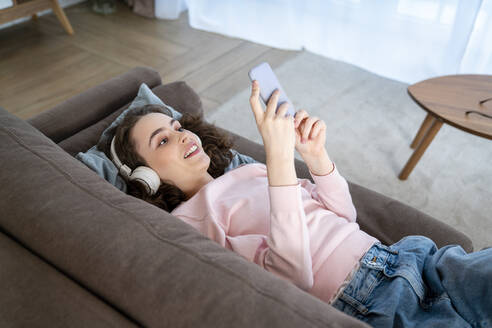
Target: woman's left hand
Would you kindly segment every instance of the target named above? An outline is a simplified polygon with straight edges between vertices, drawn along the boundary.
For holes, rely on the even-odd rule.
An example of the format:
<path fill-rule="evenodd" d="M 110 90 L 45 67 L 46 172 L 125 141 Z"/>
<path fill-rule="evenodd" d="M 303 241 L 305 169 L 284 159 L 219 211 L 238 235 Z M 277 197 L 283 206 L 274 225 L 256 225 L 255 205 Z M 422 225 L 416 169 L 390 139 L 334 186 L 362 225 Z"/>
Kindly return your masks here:
<path fill-rule="evenodd" d="M 299 152 L 301 156 L 308 156 L 312 157 L 321 155 L 325 149 L 326 133 L 326 126 L 325 122 L 317 117 L 310 117 L 306 111 L 301 109 L 295 113 L 295 126 L 296 138 L 295 149 Z"/>

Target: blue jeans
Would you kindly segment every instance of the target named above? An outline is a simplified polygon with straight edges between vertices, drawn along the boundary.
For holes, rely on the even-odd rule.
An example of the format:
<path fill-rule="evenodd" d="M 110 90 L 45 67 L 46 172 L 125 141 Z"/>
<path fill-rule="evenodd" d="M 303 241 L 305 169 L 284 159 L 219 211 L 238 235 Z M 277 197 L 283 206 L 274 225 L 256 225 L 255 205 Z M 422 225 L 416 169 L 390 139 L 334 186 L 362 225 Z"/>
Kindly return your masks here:
<path fill-rule="evenodd" d="M 423 236 L 408 236 L 389 247 L 378 243 L 373 245 L 360 261 L 360 267 L 339 298 L 333 303 L 334 307 L 375 327 L 492 327 L 492 248 L 467 254 L 460 246 L 451 245 L 438 249 L 433 241 Z"/>

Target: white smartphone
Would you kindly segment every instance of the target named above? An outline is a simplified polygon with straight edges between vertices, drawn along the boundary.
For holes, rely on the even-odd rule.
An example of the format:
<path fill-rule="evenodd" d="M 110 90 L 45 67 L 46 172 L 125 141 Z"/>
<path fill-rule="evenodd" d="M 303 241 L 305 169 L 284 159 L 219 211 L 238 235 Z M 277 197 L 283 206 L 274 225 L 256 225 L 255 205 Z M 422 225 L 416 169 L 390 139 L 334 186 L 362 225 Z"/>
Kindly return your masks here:
<path fill-rule="evenodd" d="M 271 96 L 276 89 L 279 89 L 280 93 L 278 99 L 276 111 L 278 110 L 279 106 L 285 102 L 289 104 L 286 115 L 295 116 L 295 110 L 293 104 L 287 96 L 274 73 L 270 66 L 267 62 L 263 62 L 250 70 L 248 74 L 251 81 L 256 80 L 258 81 L 260 89 L 260 96 L 265 105 L 266 106 Z"/>

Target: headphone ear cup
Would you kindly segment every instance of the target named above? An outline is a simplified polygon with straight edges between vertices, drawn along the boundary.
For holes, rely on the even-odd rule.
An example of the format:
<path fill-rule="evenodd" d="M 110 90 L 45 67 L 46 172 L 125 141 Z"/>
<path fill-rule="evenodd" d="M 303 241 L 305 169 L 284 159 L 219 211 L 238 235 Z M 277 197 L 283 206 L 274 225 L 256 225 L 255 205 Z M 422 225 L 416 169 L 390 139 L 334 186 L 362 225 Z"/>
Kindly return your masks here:
<path fill-rule="evenodd" d="M 129 175 L 130 180 L 137 180 L 145 185 L 149 194 L 152 195 L 156 193 L 161 183 L 159 175 L 152 169 L 148 167 L 144 166 L 139 166 L 134 170 L 130 176 Z"/>

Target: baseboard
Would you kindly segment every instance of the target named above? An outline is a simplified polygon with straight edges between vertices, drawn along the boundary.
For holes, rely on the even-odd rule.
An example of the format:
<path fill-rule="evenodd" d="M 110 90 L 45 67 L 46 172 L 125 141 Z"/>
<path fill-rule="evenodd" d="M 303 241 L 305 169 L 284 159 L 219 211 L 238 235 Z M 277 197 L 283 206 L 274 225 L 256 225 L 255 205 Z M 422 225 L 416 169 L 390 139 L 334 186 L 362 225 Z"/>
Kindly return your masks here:
<path fill-rule="evenodd" d="M 17 24 L 24 22 L 31 19 L 31 16 L 25 16 L 27 17 L 20 18 L 4 24 L 0 25 L 0 29 L 1 29 Z M 63 8 L 74 5 L 78 3 L 84 2 L 88 0 L 59 0 L 59 2 L 62 8 Z M 37 13 L 39 17 L 48 13 L 50 13 L 53 11 L 50 9 L 48 9 Z"/>

